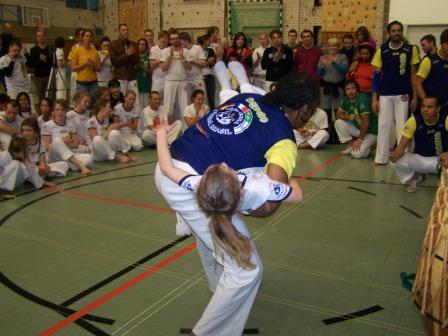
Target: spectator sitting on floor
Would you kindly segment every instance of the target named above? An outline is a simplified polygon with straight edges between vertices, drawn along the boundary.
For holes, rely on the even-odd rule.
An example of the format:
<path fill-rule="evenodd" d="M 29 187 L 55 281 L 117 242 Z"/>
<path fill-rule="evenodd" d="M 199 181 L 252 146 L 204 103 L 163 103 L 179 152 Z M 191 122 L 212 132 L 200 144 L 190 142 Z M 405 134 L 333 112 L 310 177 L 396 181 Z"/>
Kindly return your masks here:
<path fill-rule="evenodd" d="M 321 147 L 325 145 L 329 139 L 328 126 L 329 128 L 327 115 L 325 111 L 317 107 L 310 119 L 305 125 L 305 126 L 294 131 L 295 136 L 297 145 L 299 149 L 315 149 Z"/>

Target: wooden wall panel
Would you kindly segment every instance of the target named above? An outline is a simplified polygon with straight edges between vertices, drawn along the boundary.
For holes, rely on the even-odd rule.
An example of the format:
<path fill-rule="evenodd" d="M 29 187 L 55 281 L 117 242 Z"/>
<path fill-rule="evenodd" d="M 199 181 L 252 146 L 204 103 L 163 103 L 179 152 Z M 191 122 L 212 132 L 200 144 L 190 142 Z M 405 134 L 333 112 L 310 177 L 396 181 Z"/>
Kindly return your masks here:
<path fill-rule="evenodd" d="M 125 23 L 128 25 L 130 34 L 129 36 L 131 40 L 136 41 L 144 36 L 144 30 L 148 28 L 148 0 L 119 0 L 118 7 L 119 19 L 119 23 Z"/>
<path fill-rule="evenodd" d="M 363 25 L 367 27 L 369 31 L 374 32 L 376 27 L 375 20 L 376 20 L 377 6 L 375 0 L 322 0 L 322 32 L 354 32 L 358 27 Z"/>

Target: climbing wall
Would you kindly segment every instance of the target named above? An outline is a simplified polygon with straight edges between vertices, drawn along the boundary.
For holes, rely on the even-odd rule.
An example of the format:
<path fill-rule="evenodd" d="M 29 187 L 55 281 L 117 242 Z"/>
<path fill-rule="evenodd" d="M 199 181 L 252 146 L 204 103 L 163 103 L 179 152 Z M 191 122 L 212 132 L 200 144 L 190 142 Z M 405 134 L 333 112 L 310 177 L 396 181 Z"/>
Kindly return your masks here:
<path fill-rule="evenodd" d="M 367 27 L 370 31 L 374 31 L 376 26 L 375 21 L 377 9 L 376 1 L 372 0 L 322 0 L 322 7 L 323 11 L 322 16 L 322 31 L 335 31 L 346 32 L 355 31 L 359 26 L 363 25 Z"/>

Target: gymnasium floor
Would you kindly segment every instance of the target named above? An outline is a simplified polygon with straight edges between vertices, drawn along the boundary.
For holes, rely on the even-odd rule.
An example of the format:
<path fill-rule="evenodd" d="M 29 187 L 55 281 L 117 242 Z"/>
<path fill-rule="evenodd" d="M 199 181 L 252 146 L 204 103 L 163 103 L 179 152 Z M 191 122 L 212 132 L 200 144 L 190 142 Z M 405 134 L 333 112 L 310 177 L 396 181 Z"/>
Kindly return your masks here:
<path fill-rule="evenodd" d="M 175 236 L 175 216 L 155 188 L 153 178 L 156 161 L 155 149 L 139 152 L 140 160 L 132 165 L 96 164 L 93 176 L 85 177 L 75 173 L 64 179 L 56 179 L 57 188 L 33 191 L 28 186 L 15 191 L 16 199 L 0 202 L 0 313 L 0 335 L 164 335 L 178 335 L 181 328 L 192 328 L 209 300 L 210 295 L 192 238 L 180 239 Z M 429 177 L 416 194 L 408 194 L 389 167 L 372 167 L 371 159 L 357 160 L 338 155 L 342 145 L 330 145 L 323 151 L 301 151 L 295 175 L 308 178 L 301 183 L 306 193 L 304 202 L 297 205 L 283 204 L 275 216 L 265 219 L 246 219 L 264 263 L 264 279 L 246 327 L 262 335 L 359 336 L 424 335 L 417 310 L 411 300 L 409 292 L 401 286 L 400 272 L 415 272 L 429 212 L 438 181 L 436 177 Z M 358 312 L 369 314 L 347 320 L 339 316 Z"/>

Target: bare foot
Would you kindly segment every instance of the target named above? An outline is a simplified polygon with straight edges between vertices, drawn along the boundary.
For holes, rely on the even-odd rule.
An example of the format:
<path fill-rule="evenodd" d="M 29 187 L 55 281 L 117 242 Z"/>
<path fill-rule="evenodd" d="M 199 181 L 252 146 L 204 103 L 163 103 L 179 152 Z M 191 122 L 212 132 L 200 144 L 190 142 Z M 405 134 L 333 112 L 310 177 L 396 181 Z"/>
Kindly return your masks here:
<path fill-rule="evenodd" d="M 387 165 L 387 163 L 381 163 L 374 161 L 373 160 L 372 165 L 376 166 L 380 166 Z"/>
<path fill-rule="evenodd" d="M 122 154 L 116 154 L 114 158 L 115 161 L 121 163 L 128 163 L 130 160 L 131 159 L 127 156 Z"/>
<path fill-rule="evenodd" d="M 85 175 L 89 175 L 91 172 L 87 167 L 83 166 L 79 168 L 81 169 L 80 170 L 81 174 Z"/>
<path fill-rule="evenodd" d="M 302 143 L 297 146 L 299 150 L 300 149 L 311 149 L 312 147 L 308 142 L 304 142 Z"/>
<path fill-rule="evenodd" d="M 133 162 L 138 161 L 138 157 L 135 156 L 129 153 L 126 153 L 127 157 Z"/>

